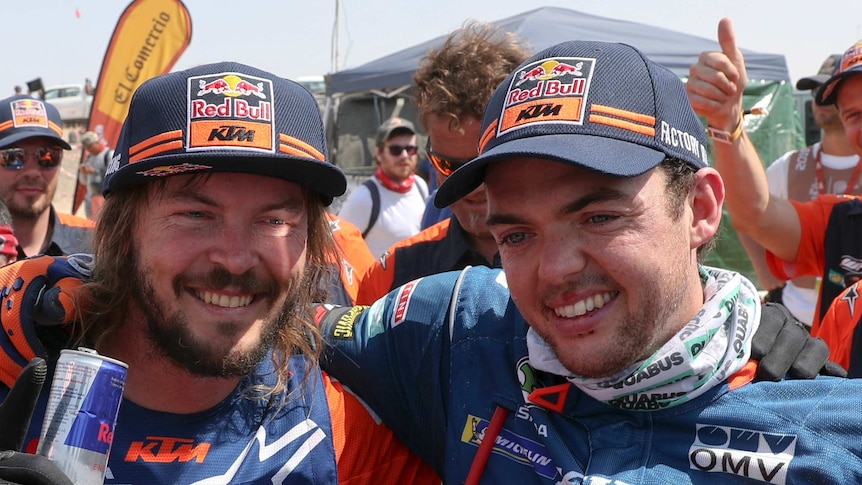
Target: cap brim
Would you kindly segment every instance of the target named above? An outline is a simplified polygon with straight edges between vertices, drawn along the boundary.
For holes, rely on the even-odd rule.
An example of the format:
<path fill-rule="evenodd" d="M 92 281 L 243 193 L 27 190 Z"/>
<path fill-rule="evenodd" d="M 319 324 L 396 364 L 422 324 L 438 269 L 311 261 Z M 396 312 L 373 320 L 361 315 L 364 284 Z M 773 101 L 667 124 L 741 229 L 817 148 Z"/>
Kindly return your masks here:
<path fill-rule="evenodd" d="M 796 84 L 796 89 L 801 91 L 805 91 L 812 90 L 817 88 L 824 83 L 829 80 L 830 76 L 823 74 L 819 74 L 813 76 L 805 77 L 798 80 Z"/>
<path fill-rule="evenodd" d="M 37 132 L 23 130 L 0 139 L 0 148 L 5 148 L 20 141 L 31 138 L 40 138 L 49 139 L 58 143 L 62 147 L 67 150 L 71 149 L 70 144 L 63 138 L 53 134 L 47 134 L 40 130 Z"/>
<path fill-rule="evenodd" d="M 838 93 L 841 83 L 848 77 L 862 73 L 862 63 L 847 70 L 830 77 L 818 90 L 815 95 L 815 102 L 820 106 L 835 104 L 837 100 Z"/>
<path fill-rule="evenodd" d="M 110 175 L 104 187 L 104 193 L 134 186 L 153 181 L 165 176 L 220 172 L 245 173 L 280 178 L 308 188 L 321 194 L 324 198 L 324 202 L 329 205 L 335 197 L 343 195 L 347 187 L 346 177 L 340 169 L 330 163 L 307 159 L 246 155 L 242 156 L 232 155 L 215 155 L 205 152 L 199 153 L 185 153 L 178 156 L 170 156 L 154 157 L 138 162 Z M 192 168 L 185 171 L 173 171 L 170 167 L 178 167 L 184 164 L 200 166 L 199 170 Z M 145 175 L 140 173 L 158 169 L 160 167 L 167 167 L 166 173 L 157 175 Z M 257 158 L 253 163 L 237 163 L 250 158 Z"/>
<path fill-rule="evenodd" d="M 616 139 L 592 135 L 566 134 L 555 134 L 538 136 L 508 141 L 486 152 L 457 170 L 444 181 L 437 191 L 434 202 L 436 207 L 443 208 L 458 200 L 471 192 L 484 182 L 487 165 L 492 162 L 515 158 L 536 158 L 558 161 L 599 173 L 617 177 L 633 177 L 645 173 L 656 166 L 668 156 L 664 153 L 638 144 Z"/>

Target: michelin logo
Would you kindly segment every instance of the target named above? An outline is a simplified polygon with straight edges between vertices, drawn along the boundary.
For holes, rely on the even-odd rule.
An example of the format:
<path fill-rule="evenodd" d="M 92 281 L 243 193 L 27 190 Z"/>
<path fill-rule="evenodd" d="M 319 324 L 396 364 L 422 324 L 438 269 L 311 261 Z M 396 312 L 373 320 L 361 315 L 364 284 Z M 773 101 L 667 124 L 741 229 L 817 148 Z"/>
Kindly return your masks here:
<path fill-rule="evenodd" d="M 741 428 L 707 425 L 697 425 L 697 429 L 695 439 L 689 450 L 690 469 L 713 473 L 724 473 L 744 477 L 771 484 L 782 485 L 786 483 L 788 469 L 794 456 L 797 437 L 793 435 L 770 433 Z"/>

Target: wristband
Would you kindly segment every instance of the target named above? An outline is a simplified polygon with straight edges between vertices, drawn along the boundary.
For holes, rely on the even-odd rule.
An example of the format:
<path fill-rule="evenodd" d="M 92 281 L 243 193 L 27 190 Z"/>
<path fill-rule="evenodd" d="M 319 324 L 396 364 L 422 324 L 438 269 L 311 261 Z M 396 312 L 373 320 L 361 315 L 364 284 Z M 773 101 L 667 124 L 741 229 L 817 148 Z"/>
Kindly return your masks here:
<path fill-rule="evenodd" d="M 744 119 L 741 113 L 739 121 L 735 129 L 731 132 L 721 130 L 708 126 L 707 129 L 708 136 L 715 141 L 727 144 L 731 144 L 741 136 L 743 131 Z"/>

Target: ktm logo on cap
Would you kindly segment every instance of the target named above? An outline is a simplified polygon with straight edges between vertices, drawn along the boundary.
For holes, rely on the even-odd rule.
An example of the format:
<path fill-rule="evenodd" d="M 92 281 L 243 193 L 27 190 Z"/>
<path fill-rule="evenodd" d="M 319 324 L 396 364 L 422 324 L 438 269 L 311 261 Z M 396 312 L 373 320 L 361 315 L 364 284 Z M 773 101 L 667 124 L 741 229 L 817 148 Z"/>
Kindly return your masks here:
<path fill-rule="evenodd" d="M 189 99 L 188 104 L 188 130 L 186 143 L 188 150 L 216 148 L 226 149 L 275 151 L 273 104 L 273 89 L 271 80 L 240 73 L 222 73 L 188 78 Z"/>

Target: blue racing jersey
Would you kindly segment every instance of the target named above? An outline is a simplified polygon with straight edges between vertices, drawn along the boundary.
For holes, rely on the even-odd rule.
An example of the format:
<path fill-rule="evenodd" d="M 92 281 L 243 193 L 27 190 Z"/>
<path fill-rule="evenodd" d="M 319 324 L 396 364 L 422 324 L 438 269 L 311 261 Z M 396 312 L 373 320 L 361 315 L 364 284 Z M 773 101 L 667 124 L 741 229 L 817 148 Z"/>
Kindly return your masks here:
<path fill-rule="evenodd" d="M 279 403 L 282 393 L 270 399 L 253 399 L 244 394 L 251 386 L 273 386 L 275 379 L 272 362 L 268 357 L 258 367 L 257 372 L 244 378 L 233 393 L 213 408 L 199 413 L 177 414 L 150 410 L 125 399 L 121 403 L 112 441 L 104 484 L 305 484 L 326 485 L 339 483 L 343 485 L 398 484 L 409 483 L 427 485 L 439 484 L 439 479 L 430 468 L 411 453 L 352 395 L 331 379 L 306 357 L 294 356 L 287 362 L 291 373 L 284 403 Z M 46 385 L 31 423 L 25 450 L 33 454 L 36 450 L 48 393 Z M 0 398 L 4 397 L 9 390 L 0 384 Z"/>
<path fill-rule="evenodd" d="M 492 420 L 502 422 L 486 464 L 481 468 L 481 483 L 594 484 L 721 483 L 822 484 L 862 483 L 862 421 L 858 414 L 862 399 L 862 380 L 821 377 L 805 381 L 760 382 L 734 377 L 681 404 L 656 410 L 648 402 L 616 407 L 592 398 L 561 377 L 536 370 L 531 365 L 527 347 L 527 325 L 510 296 L 503 271 L 478 267 L 422 278 L 399 288 L 369 307 L 331 308 L 320 318 L 326 338 L 333 344 L 322 363 L 324 369 L 358 394 L 407 445 L 435 467 L 445 483 L 464 483 Z"/>

